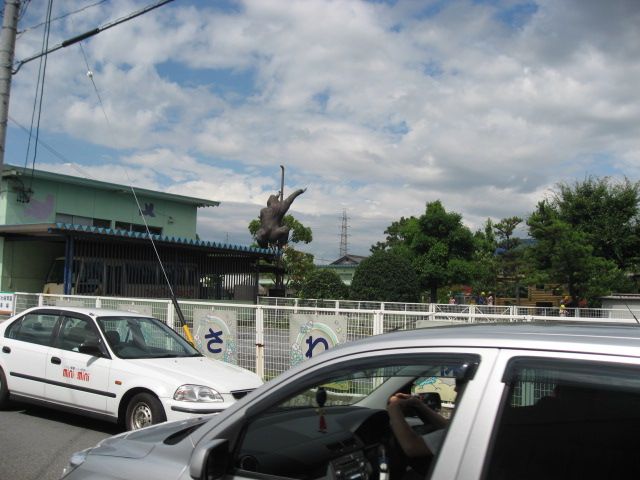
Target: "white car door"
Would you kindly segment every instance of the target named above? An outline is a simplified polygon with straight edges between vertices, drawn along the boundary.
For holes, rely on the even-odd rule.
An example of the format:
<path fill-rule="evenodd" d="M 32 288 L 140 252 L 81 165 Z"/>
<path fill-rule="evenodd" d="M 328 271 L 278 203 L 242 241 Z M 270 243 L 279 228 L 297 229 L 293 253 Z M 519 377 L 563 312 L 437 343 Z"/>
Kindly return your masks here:
<path fill-rule="evenodd" d="M 7 384 L 12 394 L 24 396 L 31 398 L 41 399 L 45 398 L 46 367 L 54 331 L 58 317 L 57 313 L 36 312 L 28 313 L 7 327 L 1 353 L 6 370 Z"/>
<path fill-rule="evenodd" d="M 93 320 L 87 317 L 64 315 L 55 346 L 49 351 L 47 364 L 47 376 L 48 382 L 45 388 L 47 398 L 58 403 L 99 413 L 105 413 L 107 408 L 107 398 L 116 396 L 109 388 L 109 373 L 112 359 L 80 352 L 80 345 L 98 345 L 99 334 Z"/>

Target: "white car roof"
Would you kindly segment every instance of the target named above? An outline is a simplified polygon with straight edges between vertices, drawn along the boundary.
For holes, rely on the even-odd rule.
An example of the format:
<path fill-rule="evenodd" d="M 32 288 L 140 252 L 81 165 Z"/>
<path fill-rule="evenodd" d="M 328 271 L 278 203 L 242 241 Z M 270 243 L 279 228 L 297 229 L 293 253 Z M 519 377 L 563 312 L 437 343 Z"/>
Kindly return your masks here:
<path fill-rule="evenodd" d="M 53 305 L 51 306 L 34 307 L 20 313 L 22 314 L 33 311 L 42 310 L 50 310 L 63 311 L 73 313 L 78 313 L 87 315 L 93 318 L 102 317 L 117 316 L 142 317 L 149 318 L 149 315 L 141 314 L 124 310 L 105 309 L 84 307 L 62 306 L 57 306 Z"/>

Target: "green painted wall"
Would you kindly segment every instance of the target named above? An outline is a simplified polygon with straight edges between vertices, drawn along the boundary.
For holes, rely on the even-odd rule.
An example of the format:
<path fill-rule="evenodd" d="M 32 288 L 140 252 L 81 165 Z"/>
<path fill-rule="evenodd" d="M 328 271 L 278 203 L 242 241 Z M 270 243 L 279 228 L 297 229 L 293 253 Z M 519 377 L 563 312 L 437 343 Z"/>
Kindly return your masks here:
<path fill-rule="evenodd" d="M 44 285 L 44 281 L 52 262 L 56 257 L 64 256 L 64 243 L 57 243 L 38 241 L 25 241 L 1 239 L 0 256 L 2 263 L 0 267 L 1 274 L 0 279 L 0 291 L 35 292 L 41 292 Z"/>
<path fill-rule="evenodd" d="M 131 190 L 125 186 L 114 185 L 108 189 L 94 187 L 88 180 L 86 185 L 78 185 L 53 178 L 31 176 L 27 170 L 5 165 L 5 171 L 0 183 L 0 225 L 19 225 L 56 223 L 56 213 L 110 221 L 111 228 L 115 228 L 115 221 L 143 225 L 144 223 Z M 41 292 L 46 275 L 54 259 L 64 255 L 64 242 L 38 241 L 0 237 L 0 291 Z M 196 239 L 197 208 L 195 204 L 183 203 L 163 198 L 147 197 L 138 193 L 138 200 L 143 211 L 151 210 L 154 215 L 144 214 L 149 227 L 160 227 L 164 236 Z M 27 202 L 20 193 L 30 189 L 31 194 Z M 18 178 L 8 172 L 13 169 L 23 172 Z"/>
<path fill-rule="evenodd" d="M 65 184 L 42 179 L 34 178 L 30 186 L 33 192 L 28 203 L 18 201 L 18 189 L 14 181 L 3 179 L 2 186 L 3 193 L 0 205 L 0 222 L 7 225 L 46 223 L 55 223 L 56 213 L 111 220 L 111 227 L 115 228 L 115 221 L 139 224 L 144 223 L 130 190 L 120 191 L 110 191 L 81 186 Z M 191 205 L 176 203 L 167 200 L 137 196 L 143 212 L 152 203 L 155 216 L 145 215 L 148 225 L 162 228 L 163 235 L 195 239 L 196 233 L 197 207 Z M 23 183 L 31 183 L 23 177 Z"/>

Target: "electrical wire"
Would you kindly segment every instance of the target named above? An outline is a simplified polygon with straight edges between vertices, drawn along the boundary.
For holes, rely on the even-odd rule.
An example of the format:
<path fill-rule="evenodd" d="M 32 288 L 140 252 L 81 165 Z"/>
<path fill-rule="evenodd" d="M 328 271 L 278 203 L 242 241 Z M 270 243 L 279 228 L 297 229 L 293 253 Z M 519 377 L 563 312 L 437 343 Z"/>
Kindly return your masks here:
<path fill-rule="evenodd" d="M 21 66 L 44 55 L 72 45 L 113 27 L 130 20 L 169 3 L 175 0 L 161 0 L 161 1 L 143 8 L 130 14 L 79 35 L 58 44 L 44 52 L 39 53 L 26 58 L 18 62 L 12 72 L 14 75 L 18 72 Z"/>
<path fill-rule="evenodd" d="M 18 22 L 23 19 L 26 14 L 28 8 L 30 4 L 31 0 L 24 0 L 22 4 L 21 5 L 20 12 L 19 10 Z"/>
<path fill-rule="evenodd" d="M 45 54 L 41 59 L 39 67 L 38 76 L 34 98 L 28 142 L 25 159 L 25 169 L 27 169 L 31 147 L 32 139 L 34 128 L 34 123 L 36 123 L 35 130 L 35 135 L 31 173 L 29 187 L 25 189 L 25 194 L 29 199 L 29 194 L 33 181 L 35 164 L 37 157 L 40 123 L 42 115 L 42 110 L 46 70 L 48 56 Z M 42 45 L 42 51 L 47 52 L 50 32 L 50 25 L 48 22 L 43 34 Z M 50 18 L 52 10 L 53 0 L 49 0 L 47 7 L 47 18 Z M 36 108 L 37 110 L 37 122 L 36 119 Z"/>
<path fill-rule="evenodd" d="M 182 325 L 183 330 L 188 341 L 195 346 L 194 340 L 178 303 L 172 286 L 156 245 L 154 241 L 134 187 L 126 168 L 122 168 L 126 177 L 139 213 L 142 218 L 148 238 L 150 241 L 166 283 L 169 289 L 174 307 L 178 313 L 179 319 Z M 81 42 L 79 44 L 85 63 L 87 70 L 87 74 L 92 84 L 107 124 L 112 139 L 115 139 L 111 122 L 108 116 L 98 89 L 89 63 L 85 52 Z"/>
<path fill-rule="evenodd" d="M 44 148 L 61 160 L 65 162 L 71 163 L 69 159 L 42 140 L 39 140 L 38 143 Z M 30 130 L 26 127 L 18 122 L 8 114 L 8 119 L 18 127 L 24 131 L 29 135 L 31 134 Z"/>
<path fill-rule="evenodd" d="M 57 17 L 51 19 L 51 23 L 71 16 L 82 12 L 88 9 L 99 5 L 106 2 L 108 0 L 101 0 L 99 1 L 81 8 L 74 11 L 63 14 Z M 38 28 L 47 24 L 47 22 L 41 22 L 41 23 L 31 26 L 19 31 L 18 34 L 19 35 Z M 26 13 L 26 9 L 30 1 L 31 0 L 27 0 L 26 4 L 22 10 L 20 19 Z"/>

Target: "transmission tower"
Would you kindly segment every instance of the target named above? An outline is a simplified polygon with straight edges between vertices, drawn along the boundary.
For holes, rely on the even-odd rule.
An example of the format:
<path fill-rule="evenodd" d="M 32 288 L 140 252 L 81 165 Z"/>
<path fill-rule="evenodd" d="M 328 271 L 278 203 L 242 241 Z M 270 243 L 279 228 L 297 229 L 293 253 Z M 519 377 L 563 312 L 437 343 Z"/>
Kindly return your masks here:
<path fill-rule="evenodd" d="M 339 253 L 340 259 L 348 254 L 348 219 L 346 209 L 343 209 L 342 216 L 341 228 L 340 241 L 340 255 Z"/>

